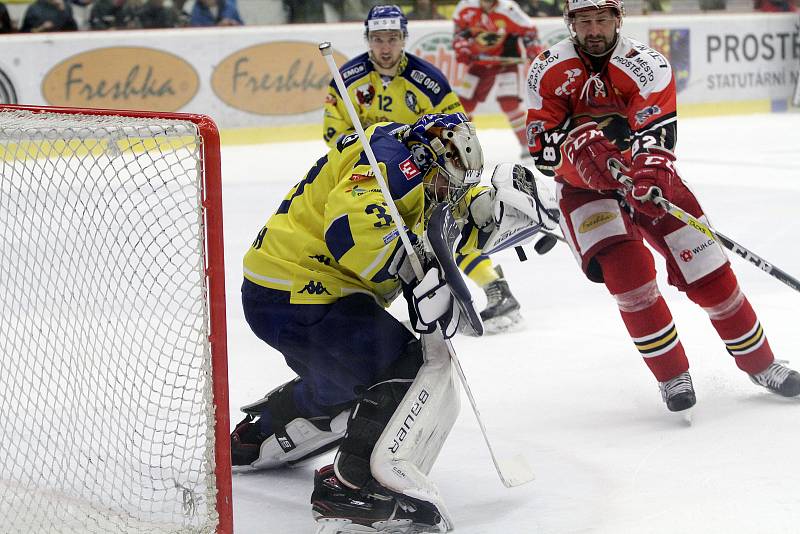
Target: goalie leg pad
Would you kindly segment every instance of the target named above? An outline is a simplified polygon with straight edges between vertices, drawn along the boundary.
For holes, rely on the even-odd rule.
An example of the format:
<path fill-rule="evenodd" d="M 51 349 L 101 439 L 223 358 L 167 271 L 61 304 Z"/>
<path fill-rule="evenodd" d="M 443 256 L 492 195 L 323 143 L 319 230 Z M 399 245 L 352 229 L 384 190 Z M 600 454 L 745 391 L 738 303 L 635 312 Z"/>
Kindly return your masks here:
<path fill-rule="evenodd" d="M 259 451 L 259 457 L 249 466 L 255 469 L 267 469 L 291 465 L 295 465 L 329 451 L 339 445 L 345 434 L 346 425 L 350 412 L 345 411 L 333 418 L 297 418 L 285 425 L 280 434 L 274 434 L 268 437 L 262 444 Z"/>
<path fill-rule="evenodd" d="M 408 344 L 402 357 L 391 366 L 383 375 L 381 380 L 367 389 L 363 394 L 353 410 L 347 423 L 347 431 L 334 461 L 334 469 L 337 477 L 342 483 L 351 488 L 362 488 L 373 479 L 370 469 L 370 458 L 375 444 L 409 388 L 422 364 L 422 348 L 420 343 L 416 340 Z"/>
<path fill-rule="evenodd" d="M 459 393 L 455 383 L 452 366 L 444 340 L 439 334 L 423 336 L 423 347 L 425 362 L 375 445 L 370 461 L 371 471 L 377 482 L 391 491 L 427 503 L 435 508 L 441 517 L 439 528 L 443 531 L 451 530 L 453 523 L 436 486 L 427 477 L 460 411 Z"/>
<path fill-rule="evenodd" d="M 334 417 L 323 415 L 312 417 L 304 416 L 297 407 L 294 401 L 294 392 L 301 379 L 297 378 L 274 389 L 263 398 L 241 408 L 247 415 L 231 434 L 232 464 L 240 470 L 267 469 L 296 464 L 325 452 L 337 446 L 343 437 L 349 411 L 345 410 Z"/>

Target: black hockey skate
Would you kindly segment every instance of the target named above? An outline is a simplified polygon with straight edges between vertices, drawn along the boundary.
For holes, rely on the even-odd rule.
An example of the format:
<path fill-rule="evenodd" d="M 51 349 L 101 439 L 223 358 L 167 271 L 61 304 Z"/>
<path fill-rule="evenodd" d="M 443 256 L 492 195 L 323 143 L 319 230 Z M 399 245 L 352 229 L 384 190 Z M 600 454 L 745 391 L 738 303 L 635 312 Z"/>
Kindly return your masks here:
<path fill-rule="evenodd" d="M 499 333 L 516 329 L 522 326 L 523 320 L 519 311 L 520 307 L 519 303 L 511 293 L 507 282 L 499 265 L 495 269 L 500 278 L 484 287 L 487 298 L 487 307 L 480 314 L 484 324 L 485 333 L 490 334 Z"/>
<path fill-rule="evenodd" d="M 763 371 L 753 375 L 749 375 L 750 379 L 756 384 L 764 387 L 773 392 L 785 397 L 794 397 L 800 395 L 800 373 L 782 365 L 783 362 L 775 361 Z"/>
<path fill-rule="evenodd" d="M 671 379 L 664 382 L 659 382 L 659 387 L 664 401 L 670 411 L 675 412 L 686 410 L 694 406 L 696 402 L 696 398 L 690 374 L 688 371 L 682 373 Z"/>
<path fill-rule="evenodd" d="M 371 533 L 394 534 L 413 534 L 442 531 L 439 526 L 441 517 L 436 509 L 429 503 L 391 492 L 373 480 L 364 488 L 357 490 L 346 487 L 336 476 L 332 464 L 315 471 L 314 489 L 311 497 L 312 513 L 317 524 L 317 534 L 362 534 Z"/>

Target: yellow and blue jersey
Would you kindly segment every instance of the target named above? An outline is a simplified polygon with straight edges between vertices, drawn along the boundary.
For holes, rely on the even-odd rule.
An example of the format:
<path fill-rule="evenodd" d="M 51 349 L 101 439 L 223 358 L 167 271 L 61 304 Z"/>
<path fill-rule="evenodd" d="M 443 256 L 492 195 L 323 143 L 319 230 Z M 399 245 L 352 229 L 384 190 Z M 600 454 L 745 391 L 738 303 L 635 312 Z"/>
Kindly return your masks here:
<path fill-rule="evenodd" d="M 340 70 L 349 97 L 364 128 L 379 122 L 415 123 L 423 114 L 465 112 L 458 97 L 454 92 L 443 73 L 431 64 L 407 52 L 401 59 L 397 75 L 393 77 L 383 77 L 375 70 L 367 52 L 347 62 Z M 329 147 L 334 147 L 338 140 L 355 131 L 337 86 L 331 81 L 324 107 L 323 138 Z"/>
<path fill-rule="evenodd" d="M 244 258 L 244 277 L 263 287 L 288 293 L 290 302 L 300 304 L 326 304 L 355 292 L 369 293 L 385 307 L 395 298 L 401 288 L 399 280 L 388 273 L 388 266 L 402 245 L 382 192 L 357 137 L 355 134 L 345 137 L 313 166 L 299 183 L 294 186 L 257 236 Z M 424 211 L 423 172 L 417 167 L 409 150 L 395 135 L 401 124 L 377 124 L 367 130 L 368 139 L 398 210 L 411 232 L 420 238 L 424 230 L 423 215 Z"/>

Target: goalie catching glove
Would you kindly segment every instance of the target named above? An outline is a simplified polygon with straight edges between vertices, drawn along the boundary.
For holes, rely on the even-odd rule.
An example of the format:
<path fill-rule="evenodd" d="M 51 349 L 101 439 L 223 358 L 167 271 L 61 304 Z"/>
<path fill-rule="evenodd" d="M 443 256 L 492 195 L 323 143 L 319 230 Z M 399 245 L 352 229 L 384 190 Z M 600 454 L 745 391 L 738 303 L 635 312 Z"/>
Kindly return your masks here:
<path fill-rule="evenodd" d="M 535 176 L 531 170 L 519 164 L 503 163 L 496 166 L 492 178 L 492 184 L 495 189 L 490 214 L 470 213 L 476 221 L 484 217 L 490 217 L 493 224 L 485 226 L 492 231 L 484 247 L 484 253 L 489 254 L 511 247 L 521 245 L 532 240 L 534 236 L 542 230 L 553 230 L 558 226 L 559 216 L 558 206 L 553 193 L 546 184 Z"/>

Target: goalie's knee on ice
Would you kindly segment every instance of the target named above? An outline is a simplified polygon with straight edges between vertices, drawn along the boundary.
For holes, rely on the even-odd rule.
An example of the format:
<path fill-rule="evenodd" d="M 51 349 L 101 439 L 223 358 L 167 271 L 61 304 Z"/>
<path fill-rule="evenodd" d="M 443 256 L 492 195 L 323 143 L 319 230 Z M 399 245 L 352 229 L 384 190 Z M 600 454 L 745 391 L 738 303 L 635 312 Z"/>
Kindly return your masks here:
<path fill-rule="evenodd" d="M 273 390 L 263 398 L 241 408 L 247 415 L 237 426 L 231 435 L 232 465 L 244 468 L 265 469 L 295 464 L 323 453 L 335 447 L 343 438 L 349 412 L 346 405 L 331 407 L 330 412 L 313 416 L 304 413 L 297 406 L 295 399 L 295 390 L 301 380 L 297 378 Z"/>

